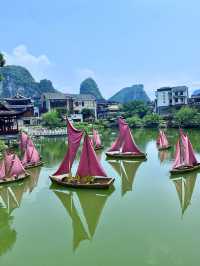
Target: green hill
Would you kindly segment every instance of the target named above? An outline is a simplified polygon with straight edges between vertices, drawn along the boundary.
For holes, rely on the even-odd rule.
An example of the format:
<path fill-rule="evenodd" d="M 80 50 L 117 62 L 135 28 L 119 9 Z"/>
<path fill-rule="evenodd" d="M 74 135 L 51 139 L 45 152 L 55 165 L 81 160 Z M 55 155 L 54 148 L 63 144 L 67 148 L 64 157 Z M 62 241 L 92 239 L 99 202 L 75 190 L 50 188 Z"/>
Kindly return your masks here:
<path fill-rule="evenodd" d="M 88 94 L 92 95 L 98 100 L 99 100 L 103 99 L 102 95 L 98 87 L 96 82 L 91 78 L 88 78 L 86 79 L 81 83 L 80 88 L 80 94 Z"/>
<path fill-rule="evenodd" d="M 134 86 L 124 88 L 119 91 L 109 99 L 109 101 L 113 101 L 121 103 L 126 103 L 131 101 L 138 100 L 145 102 L 151 101 L 150 100 L 144 89 L 144 87 L 142 84 L 138 84 L 136 85 L 132 85 Z"/>
<path fill-rule="evenodd" d="M 10 97 L 15 96 L 17 92 L 18 93 L 27 97 L 38 98 L 40 97 L 42 93 L 47 92 L 56 92 L 51 82 L 51 81 L 45 79 L 40 81 L 41 82 L 36 82 L 30 73 L 26 68 L 19 66 L 12 65 L 8 65 L 0 68 L 0 73 L 3 77 L 3 81 L 0 82 L 0 97 Z"/>

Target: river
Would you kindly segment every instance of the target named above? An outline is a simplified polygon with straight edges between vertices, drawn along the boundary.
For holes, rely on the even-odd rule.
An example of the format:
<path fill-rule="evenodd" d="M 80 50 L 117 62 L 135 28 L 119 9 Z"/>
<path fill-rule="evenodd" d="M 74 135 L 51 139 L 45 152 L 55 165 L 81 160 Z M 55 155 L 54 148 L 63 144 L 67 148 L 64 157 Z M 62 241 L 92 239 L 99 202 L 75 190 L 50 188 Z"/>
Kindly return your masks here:
<path fill-rule="evenodd" d="M 115 266 L 128 265 L 144 266 L 148 265 L 177 266 L 198 265 L 200 260 L 200 239 L 199 235 L 200 223 L 200 174 L 196 172 L 186 175 L 179 176 L 175 179 L 171 179 L 169 172 L 171 168 L 174 154 L 174 148 L 168 151 L 158 152 L 156 145 L 157 130 L 140 129 L 132 131 L 139 147 L 147 153 L 147 161 L 107 161 L 104 152 L 110 145 L 117 134 L 105 131 L 102 137 L 105 148 L 97 154 L 108 175 L 116 178 L 113 188 L 103 191 L 77 190 L 61 188 L 51 184 L 48 176 L 55 172 L 66 151 L 66 138 L 45 138 L 36 140 L 37 147 L 41 154 L 45 163 L 42 168 L 36 168 L 31 171 L 31 177 L 23 182 L 0 187 L 0 266 L 62 266 L 66 265 L 73 266 Z M 198 159 L 200 160 L 200 130 L 188 130 L 189 135 Z M 177 130 L 168 130 L 167 134 L 171 144 L 175 145 L 178 135 Z M 79 161 L 75 160 L 74 171 Z M 77 159 L 81 156 L 79 151 Z"/>

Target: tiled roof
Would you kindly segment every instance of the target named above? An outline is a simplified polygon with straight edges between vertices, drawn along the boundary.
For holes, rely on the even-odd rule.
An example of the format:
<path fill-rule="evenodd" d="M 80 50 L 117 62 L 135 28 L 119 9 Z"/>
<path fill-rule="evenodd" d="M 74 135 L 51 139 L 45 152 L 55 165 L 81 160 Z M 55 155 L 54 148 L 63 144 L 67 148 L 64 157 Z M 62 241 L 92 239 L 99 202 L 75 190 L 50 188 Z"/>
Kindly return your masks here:
<path fill-rule="evenodd" d="M 95 100 L 95 97 L 93 95 L 85 94 L 72 94 L 56 93 L 43 93 L 42 95 L 47 99 L 68 99 L 68 98 L 76 100 Z"/>

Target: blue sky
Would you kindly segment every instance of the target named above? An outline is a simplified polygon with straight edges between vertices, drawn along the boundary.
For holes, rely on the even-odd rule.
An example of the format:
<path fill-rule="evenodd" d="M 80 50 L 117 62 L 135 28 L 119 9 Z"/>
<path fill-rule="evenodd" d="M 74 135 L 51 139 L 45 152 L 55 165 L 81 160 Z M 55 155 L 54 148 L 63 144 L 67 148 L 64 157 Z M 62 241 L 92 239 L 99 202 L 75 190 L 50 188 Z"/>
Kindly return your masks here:
<path fill-rule="evenodd" d="M 149 96 L 154 97 L 155 89 L 162 86 L 183 85 L 188 85 L 192 91 L 200 87 L 200 1 L 190 0 L 108 0 L 59 0 L 55 1 L 39 0 L 9 0 L 1 2 L 0 30 L 0 50 L 5 53 L 9 64 L 20 64 L 26 66 L 37 80 L 44 78 L 51 79 L 57 89 L 67 92 L 78 92 L 80 83 L 84 78 L 91 76 L 95 78 L 105 98 L 112 96 L 118 90 L 123 87 L 138 83 L 143 83 Z"/>

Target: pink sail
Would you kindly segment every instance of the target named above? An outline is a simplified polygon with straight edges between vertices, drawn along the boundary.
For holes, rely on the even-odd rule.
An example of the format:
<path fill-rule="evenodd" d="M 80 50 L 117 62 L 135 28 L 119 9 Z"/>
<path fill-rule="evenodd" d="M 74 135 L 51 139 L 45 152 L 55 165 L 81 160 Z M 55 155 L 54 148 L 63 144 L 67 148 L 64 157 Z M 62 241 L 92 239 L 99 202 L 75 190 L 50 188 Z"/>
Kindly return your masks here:
<path fill-rule="evenodd" d="M 107 176 L 105 172 L 101 166 L 98 160 L 95 152 L 91 142 L 89 136 L 86 134 L 84 138 L 83 148 L 82 151 L 80 161 L 76 175 L 80 177 L 95 176 L 102 176 L 106 177 Z"/>
<path fill-rule="evenodd" d="M 182 166 L 190 166 L 190 167 L 194 166 L 199 163 L 198 162 L 195 156 L 193 148 L 189 138 L 186 134 L 183 133 L 182 128 L 180 131 L 180 141 L 179 139 L 178 144 L 176 147 L 176 152 L 175 161 L 173 167 L 173 169 Z"/>
<path fill-rule="evenodd" d="M 169 143 L 165 134 L 163 130 L 162 132 L 160 129 L 159 134 L 158 140 L 157 144 L 158 144 L 160 148 L 165 148 L 169 146 Z"/>
<path fill-rule="evenodd" d="M 184 157 L 185 165 L 189 166 L 193 166 L 197 164 L 198 164 L 197 159 L 196 159 L 192 145 L 188 136 L 182 132 L 181 133 L 181 139 L 184 146 Z"/>
<path fill-rule="evenodd" d="M 6 174 L 7 176 L 10 172 L 13 162 L 14 158 L 14 154 L 11 154 L 5 153 L 4 159 L 5 163 L 5 168 Z"/>
<path fill-rule="evenodd" d="M 126 133 L 126 128 L 127 130 L 128 125 L 123 118 L 119 118 L 118 120 L 119 130 L 119 134 L 115 141 L 114 142 L 109 150 L 108 150 L 109 152 L 120 151 L 121 148 L 124 140 L 124 137 Z"/>
<path fill-rule="evenodd" d="M 68 119 L 67 118 L 67 123 L 68 141 L 68 149 L 66 154 L 59 168 L 54 175 L 61 175 L 66 174 L 70 172 L 78 149 L 80 145 L 81 140 L 83 135 L 83 131 L 75 129 Z"/>
<path fill-rule="evenodd" d="M 180 141 L 178 140 L 177 144 L 176 145 L 176 151 L 174 163 L 172 168 L 175 169 L 173 168 L 177 168 L 183 165 L 183 161 L 184 161 L 182 156 L 181 155 Z"/>
<path fill-rule="evenodd" d="M 29 145 L 25 151 L 24 156 L 22 162 L 22 164 L 26 166 L 28 164 L 35 164 L 40 162 L 40 156 L 38 152 L 35 147 L 30 146 Z"/>
<path fill-rule="evenodd" d="M 99 134 L 97 130 L 93 129 L 93 143 L 95 146 L 96 147 L 101 147 L 101 140 Z"/>
<path fill-rule="evenodd" d="M 27 146 L 34 147 L 35 147 L 35 146 L 31 138 L 28 136 L 27 142 Z"/>
<path fill-rule="evenodd" d="M 3 179 L 6 175 L 5 167 L 5 163 L 4 160 L 2 160 L 0 166 L 0 179 Z"/>
<path fill-rule="evenodd" d="M 18 176 L 22 174 L 25 174 L 25 170 L 24 167 L 23 167 L 21 162 L 17 155 L 15 155 L 14 154 L 12 163 L 11 168 L 9 174 L 9 176 Z"/>
<path fill-rule="evenodd" d="M 24 151 L 26 148 L 28 139 L 28 135 L 26 134 L 27 133 L 21 132 L 20 137 L 20 143 L 19 144 L 20 150 Z"/>
<path fill-rule="evenodd" d="M 122 152 L 129 152 L 137 154 L 141 154 L 142 153 L 139 149 L 135 143 L 135 142 L 132 135 L 131 131 L 129 127 L 127 127 L 126 132 L 124 139 L 123 147 L 122 148 Z"/>

